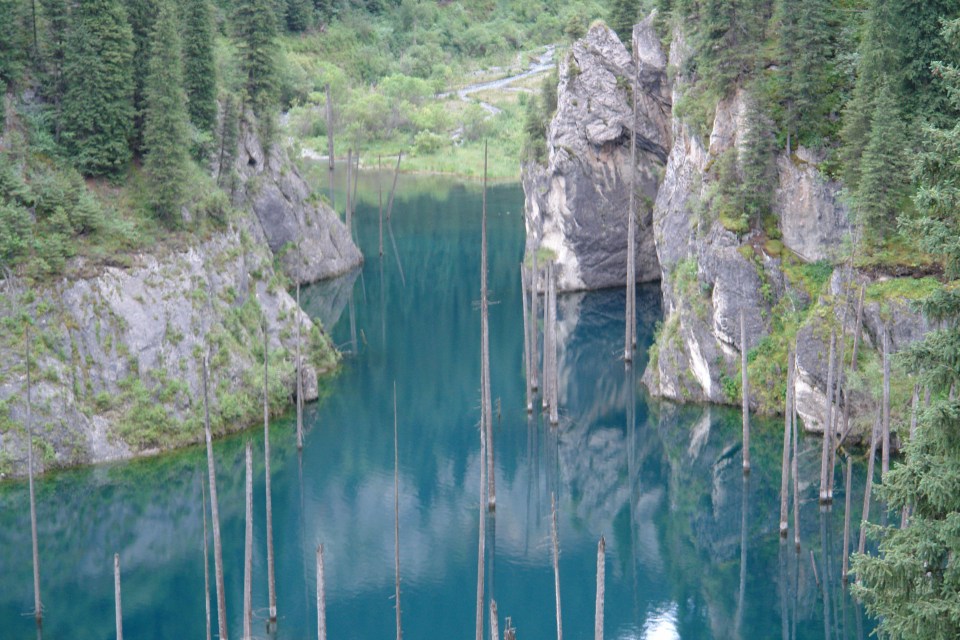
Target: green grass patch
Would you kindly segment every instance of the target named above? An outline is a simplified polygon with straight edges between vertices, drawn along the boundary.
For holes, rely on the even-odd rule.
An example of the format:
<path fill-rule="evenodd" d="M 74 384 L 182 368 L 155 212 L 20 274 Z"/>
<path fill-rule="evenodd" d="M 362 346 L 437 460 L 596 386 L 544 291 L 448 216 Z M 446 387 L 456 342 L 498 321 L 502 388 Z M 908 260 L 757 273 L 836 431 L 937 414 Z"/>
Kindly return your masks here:
<path fill-rule="evenodd" d="M 901 300 L 908 301 L 925 299 L 941 286 L 937 278 L 929 277 L 915 278 L 910 277 L 902 278 L 892 278 L 871 283 L 866 289 L 865 298 L 869 301 Z"/>

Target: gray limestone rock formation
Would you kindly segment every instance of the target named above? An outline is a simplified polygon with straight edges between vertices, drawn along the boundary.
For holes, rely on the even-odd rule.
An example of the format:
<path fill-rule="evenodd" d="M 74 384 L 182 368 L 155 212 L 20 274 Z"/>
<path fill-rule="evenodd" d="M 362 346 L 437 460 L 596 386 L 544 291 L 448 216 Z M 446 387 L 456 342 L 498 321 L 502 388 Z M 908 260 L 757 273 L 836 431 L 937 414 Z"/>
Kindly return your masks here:
<path fill-rule="evenodd" d="M 528 248 L 539 245 L 554 252 L 559 268 L 559 290 L 568 291 L 623 285 L 626 281 L 627 215 L 631 177 L 631 133 L 637 132 L 636 198 L 637 224 L 636 270 L 638 282 L 658 279 L 659 269 L 650 227 L 651 210 L 670 143 L 670 101 L 666 76 L 666 60 L 654 31 L 652 16 L 634 28 L 635 57 L 631 56 L 613 31 L 601 24 L 595 24 L 584 38 L 576 42 L 560 64 L 557 111 L 547 130 L 548 166 L 527 162 L 523 168 Z M 631 88 L 637 69 L 639 60 L 638 117 L 634 122 Z"/>
<path fill-rule="evenodd" d="M 241 185 L 234 197 L 236 202 L 249 205 L 255 213 L 271 251 L 280 257 L 286 275 L 293 280 L 307 283 L 340 275 L 362 263 L 362 255 L 347 232 L 346 227 L 330 207 L 315 197 L 284 150 L 276 143 L 266 151 L 252 126 L 242 122 L 236 169 L 241 179 Z M 300 240 L 299 262 L 296 247 L 298 236 Z"/>

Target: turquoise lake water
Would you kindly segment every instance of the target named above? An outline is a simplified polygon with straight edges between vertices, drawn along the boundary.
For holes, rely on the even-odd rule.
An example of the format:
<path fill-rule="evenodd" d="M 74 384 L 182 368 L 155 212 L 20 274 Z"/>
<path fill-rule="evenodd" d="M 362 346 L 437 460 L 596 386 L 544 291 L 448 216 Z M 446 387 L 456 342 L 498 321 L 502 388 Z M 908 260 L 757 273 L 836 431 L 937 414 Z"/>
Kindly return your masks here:
<path fill-rule="evenodd" d="M 624 295 L 620 289 L 559 297 L 561 425 L 556 429 L 525 413 L 519 267 L 523 246 L 522 192 L 516 184 L 489 189 L 491 390 L 495 406 L 497 509 L 487 526 L 486 596 L 497 599 L 501 631 L 509 615 L 523 640 L 556 638 L 554 584 L 549 543 L 551 493 L 558 498 L 563 634 L 570 639 L 593 638 L 597 540 L 606 536 L 606 638 L 865 638 L 872 628 L 840 586 L 844 488 L 838 471 L 836 507 L 822 514 L 816 503 L 820 440 L 811 438 L 801 444 L 802 552 L 780 543 L 778 533 L 782 421 L 755 420 L 750 480 L 740 474 L 740 412 L 702 406 L 679 407 L 649 399 L 638 383 L 661 309 L 658 284 L 638 286 L 638 358 L 632 370 L 621 361 Z M 320 400 L 305 407 L 305 449 L 296 452 L 292 414 L 272 422 L 271 437 L 279 638 L 316 638 L 314 553 L 317 543 L 325 544 L 328 637 L 367 639 L 394 637 L 393 384 L 397 386 L 403 631 L 406 638 L 469 639 L 474 635 L 479 508 L 479 187 L 440 178 L 403 178 L 379 259 L 376 207 L 369 204 L 373 178 L 365 175 L 355 229 L 367 261 L 360 272 L 303 290 L 304 307 L 323 322 L 346 355 L 340 372 L 322 384 Z M 204 610 L 200 480 L 206 473 L 204 449 L 194 448 L 152 459 L 51 474 L 37 483 L 45 638 L 113 638 L 114 624 L 112 556 L 117 551 L 122 564 L 124 631 L 127 638 L 203 638 Z M 257 637 L 263 637 L 267 598 L 261 427 L 215 444 L 230 635 L 240 638 L 243 572 L 243 446 L 252 439 L 256 459 L 254 595 Z M 0 484 L 0 638 L 34 638 L 31 560 L 26 483 Z M 864 472 L 856 467 L 853 522 L 859 518 Z"/>

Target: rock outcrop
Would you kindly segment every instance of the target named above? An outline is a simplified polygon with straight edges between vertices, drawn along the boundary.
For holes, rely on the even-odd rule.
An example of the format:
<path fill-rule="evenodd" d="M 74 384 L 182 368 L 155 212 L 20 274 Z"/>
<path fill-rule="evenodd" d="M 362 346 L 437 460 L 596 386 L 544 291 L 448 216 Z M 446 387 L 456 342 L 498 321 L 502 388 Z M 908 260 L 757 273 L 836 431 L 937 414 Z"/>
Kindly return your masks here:
<path fill-rule="evenodd" d="M 240 140 L 235 167 L 242 184 L 234 195 L 235 203 L 250 207 L 254 211 L 271 250 L 280 258 L 285 273 L 291 280 L 309 283 L 343 274 L 362 263 L 362 255 L 334 210 L 314 196 L 295 166 L 280 145 L 274 144 L 265 150 L 252 125 L 241 123 Z M 299 237 L 300 242 L 299 259 L 296 245 Z"/>
<path fill-rule="evenodd" d="M 109 267 L 93 278 L 63 279 L 36 290 L 27 310 L 35 320 L 32 343 L 32 408 L 39 470 L 130 457 L 203 440 L 202 355 L 209 349 L 210 373 L 209 396 L 214 432 L 220 434 L 241 429 L 263 410 L 257 399 L 262 387 L 262 318 L 266 320 L 271 354 L 271 392 L 277 409 L 295 391 L 294 338 L 297 322 L 301 325 L 309 391 L 316 395 L 315 375 L 337 365 L 336 350 L 273 276 L 273 258 L 255 222 L 250 218 L 184 251 L 136 256 L 137 266 L 124 269 Z M 0 346 L 0 404 L 5 409 L 0 424 L 0 475 L 26 471 L 26 372 L 21 331 L 8 331 Z M 23 284 L 12 279 L 6 282 L 0 316 L 11 321 L 23 310 Z"/>
<path fill-rule="evenodd" d="M 650 231 L 651 207 L 670 145 L 670 102 L 666 74 L 667 61 L 654 31 L 652 16 L 634 28 L 633 40 L 636 56 L 631 56 L 613 31 L 601 24 L 595 24 L 584 38 L 576 42 L 560 64 L 557 111 L 547 130 L 547 166 L 531 162 L 524 164 L 522 176 L 526 200 L 525 208 L 529 250 L 538 245 L 554 252 L 558 266 L 559 290 L 569 291 L 621 285 L 626 282 L 627 214 L 632 173 L 636 175 L 637 203 L 636 275 L 639 282 L 659 279 L 660 272 Z M 638 116 L 634 121 L 631 86 L 638 72 Z M 631 134 L 637 133 L 637 164 L 631 169 Z"/>

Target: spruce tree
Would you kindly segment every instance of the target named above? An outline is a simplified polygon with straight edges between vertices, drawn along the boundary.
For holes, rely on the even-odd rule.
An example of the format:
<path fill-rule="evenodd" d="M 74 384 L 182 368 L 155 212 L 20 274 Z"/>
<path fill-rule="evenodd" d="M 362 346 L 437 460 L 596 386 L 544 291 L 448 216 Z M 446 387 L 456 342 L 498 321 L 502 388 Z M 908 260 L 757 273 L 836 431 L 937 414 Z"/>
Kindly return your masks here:
<path fill-rule="evenodd" d="M 276 104 L 278 89 L 276 78 L 277 30 L 274 9 L 274 3 L 269 0 L 238 0 L 234 16 L 235 29 L 240 53 L 240 66 L 243 77 L 246 101 L 263 125 L 272 117 L 272 110 Z"/>
<path fill-rule="evenodd" d="M 893 228 L 901 203 L 909 186 L 909 168 L 906 157 L 908 142 L 902 115 L 898 108 L 892 91 L 885 86 L 877 92 L 871 122 L 869 138 L 860 161 L 860 179 L 856 194 L 856 201 L 861 223 L 874 233 L 883 232 Z"/>
<path fill-rule="evenodd" d="M 146 78 L 149 72 L 149 60 L 151 48 L 150 41 L 157 15 L 157 6 L 158 0 L 124 0 L 130 25 L 132 30 L 134 46 L 133 70 L 134 88 L 133 99 L 135 112 L 134 119 L 132 144 L 134 152 L 138 154 L 143 151 L 143 142 L 144 114 L 146 105 L 145 92 Z"/>
<path fill-rule="evenodd" d="M 294 33 L 300 33 L 306 31 L 310 28 L 312 20 L 312 9 L 310 0 L 286 0 L 286 6 L 285 21 L 287 30 Z"/>
<path fill-rule="evenodd" d="M 871 534 L 880 540 L 878 552 L 854 557 L 852 568 L 857 577 L 854 592 L 870 613 L 878 618 L 880 635 L 896 639 L 960 637 L 960 502 L 960 404 L 954 392 L 960 382 L 960 266 L 960 133 L 960 123 L 948 128 L 928 129 L 916 169 L 920 187 L 914 201 L 922 216 L 917 222 L 907 224 L 917 233 L 923 249 L 942 256 L 948 282 L 921 304 L 925 316 L 940 328 L 907 348 L 902 360 L 932 394 L 931 406 L 920 413 L 914 438 L 905 445 L 903 462 L 895 465 L 878 491 L 892 509 L 912 508 L 907 528 L 871 527 Z M 956 67 L 939 67 L 939 74 L 953 85 L 953 108 L 960 108 L 960 79 Z M 960 21 L 952 21 L 953 35 L 960 34 Z"/>
<path fill-rule="evenodd" d="M 747 124 L 738 151 L 738 157 L 741 181 L 740 186 L 745 218 L 757 228 L 761 227 L 764 216 L 768 214 L 771 208 L 772 194 L 770 186 L 775 177 L 774 156 L 774 143 L 772 133 L 772 126 L 759 101 L 754 95 L 747 97 L 747 107 L 745 117 Z"/>
<path fill-rule="evenodd" d="M 820 134 L 826 124 L 829 106 L 824 103 L 824 95 L 829 93 L 829 78 L 831 74 L 830 21 L 832 3 L 826 0 L 782 0 L 779 6 L 781 75 L 784 87 L 784 98 L 787 104 L 786 121 L 788 135 L 802 137 Z"/>
<path fill-rule="evenodd" d="M 151 184 L 151 199 L 155 212 L 166 222 L 172 222 L 182 202 L 189 159 L 187 153 L 188 145 L 186 95 L 182 86 L 183 81 L 179 24 L 170 0 L 159 0 L 157 20 L 151 37 L 148 73 L 145 84 L 144 131 L 145 160 L 144 167 Z"/>
<path fill-rule="evenodd" d="M 610 9 L 608 20 L 608 26 L 616 32 L 622 42 L 626 44 L 629 50 L 632 39 L 633 26 L 637 23 L 641 10 L 639 0 L 611 0 Z"/>
<path fill-rule="evenodd" d="M 78 0 L 71 13 L 71 28 L 65 53 L 64 68 L 65 92 L 62 113 L 62 138 L 80 171 L 88 176 L 117 176 L 123 171 L 131 156 L 129 147 L 133 114 L 133 38 L 123 5 L 119 0 Z"/>
<path fill-rule="evenodd" d="M 70 20 L 69 9 L 67 0 L 40 0 L 41 12 L 44 18 L 45 28 L 45 34 L 42 45 L 42 54 L 44 69 L 43 91 L 48 100 L 54 103 L 58 110 L 63 100 L 65 87 L 64 78 L 64 64 L 66 43 Z"/>
<path fill-rule="evenodd" d="M 185 0 L 183 4 L 183 30 L 184 86 L 187 95 L 190 120 L 199 130 L 212 133 L 216 125 L 217 109 L 217 77 L 213 51 L 214 27 L 212 7 L 209 0 Z"/>
<path fill-rule="evenodd" d="M 27 10 L 23 0 L 0 0 L 0 56 L 0 85 L 11 85 L 19 80 L 26 64 L 26 55 L 29 44 L 25 22 Z"/>

